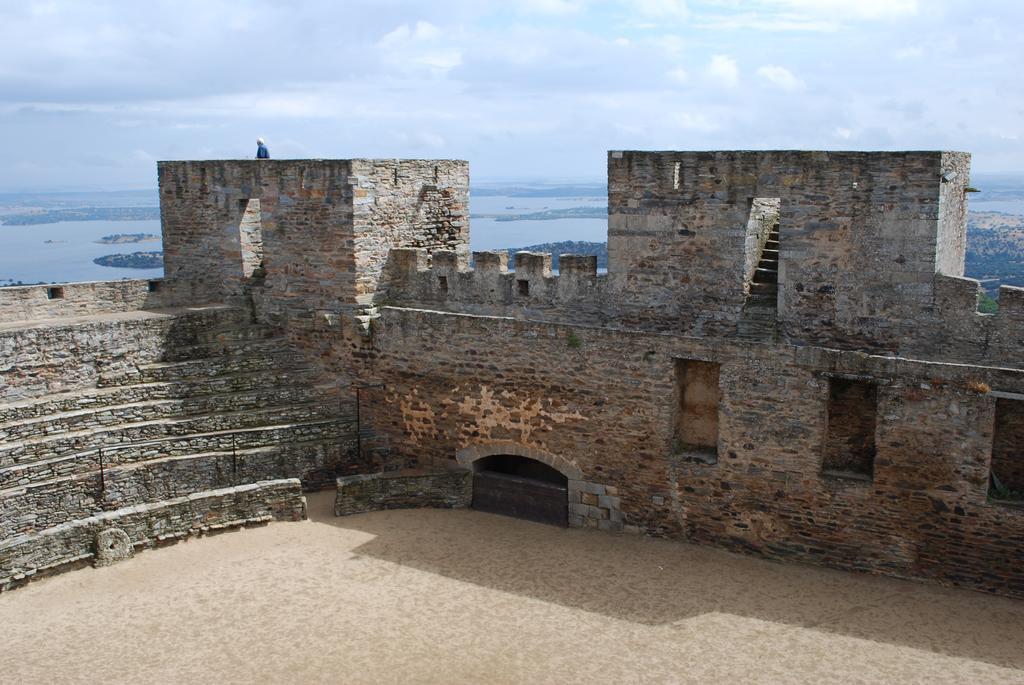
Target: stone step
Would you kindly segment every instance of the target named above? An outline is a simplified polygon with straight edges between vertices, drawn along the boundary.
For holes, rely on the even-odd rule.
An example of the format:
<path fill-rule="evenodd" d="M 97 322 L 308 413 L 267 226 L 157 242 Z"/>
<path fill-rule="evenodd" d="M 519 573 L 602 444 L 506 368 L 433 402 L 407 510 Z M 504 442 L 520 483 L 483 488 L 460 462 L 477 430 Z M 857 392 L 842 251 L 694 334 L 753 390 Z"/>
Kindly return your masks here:
<path fill-rule="evenodd" d="M 209 489 L 280 478 L 302 478 L 306 475 L 344 470 L 354 454 L 340 442 L 312 441 L 239 450 L 206 452 L 159 458 L 143 462 L 110 466 L 104 469 L 102 485 L 98 470 L 61 477 L 0 491 L 0 540 L 13 535 L 30 533 L 111 509 L 160 501 Z M 310 482 L 308 486 L 317 486 L 320 482 Z"/>
<path fill-rule="evenodd" d="M 239 392 L 290 385 L 306 386 L 315 380 L 315 371 L 310 368 L 301 368 L 291 371 L 265 370 L 183 380 L 158 382 L 98 388 L 84 391 L 49 395 L 0 406 L 0 424 L 90 408 L 96 409 L 148 400 L 175 399 Z"/>
<path fill-rule="evenodd" d="M 778 275 L 778 271 L 775 269 L 770 269 L 758 267 L 755 270 L 753 282 L 758 283 L 777 283 Z"/>
<path fill-rule="evenodd" d="M 778 262 L 779 256 L 779 249 L 774 249 L 766 248 L 762 250 L 761 259 L 770 259 Z"/>
<path fill-rule="evenodd" d="M 751 294 L 764 295 L 769 295 L 777 293 L 778 287 L 777 283 L 752 282 L 750 289 Z"/>
<path fill-rule="evenodd" d="M 120 445 L 161 440 L 169 437 L 237 430 L 269 425 L 303 423 L 337 417 L 337 408 L 316 401 L 254 410 L 244 410 L 165 418 L 65 432 L 54 435 L 38 436 L 18 441 L 0 443 L 0 470 L 11 465 L 50 460 L 79 452 L 100 448 L 110 449 Z"/>
<path fill-rule="evenodd" d="M 351 403 L 316 397 L 309 387 L 297 383 L 277 386 L 269 386 L 237 392 L 195 396 L 171 399 L 155 399 L 130 402 L 116 405 L 94 406 L 8 422 L 0 423 L 0 443 L 103 427 L 113 427 L 165 418 L 172 418 L 213 414 L 229 410 L 234 411 L 265 409 L 277 406 L 283 407 L 316 401 L 323 402 L 333 401 L 341 414 L 355 411 Z"/>
<path fill-rule="evenodd" d="M 100 387 L 129 383 L 141 383 L 175 381 L 242 373 L 249 373 L 274 370 L 293 370 L 309 367 L 307 361 L 297 352 L 287 351 L 269 351 L 264 354 L 222 358 L 153 363 L 139 366 L 133 373 L 101 378 Z"/>
<path fill-rule="evenodd" d="M 223 358 L 224 356 L 257 355 L 289 350 L 286 339 L 279 336 L 237 340 L 217 340 L 182 346 L 170 346 L 163 354 L 160 362 L 173 362 L 214 358 Z"/>
<path fill-rule="evenodd" d="M 226 452 L 285 444 L 325 441 L 347 446 L 354 445 L 354 421 L 345 419 L 331 419 L 300 423 L 270 425 L 176 436 L 166 436 L 160 439 L 119 444 L 116 449 L 111 445 L 103 449 L 102 460 L 105 468 L 169 457 L 208 452 Z M 77 474 L 98 472 L 101 453 L 94 447 L 42 460 L 0 467 L 0 490 L 23 486 L 38 482 Z"/>
<path fill-rule="evenodd" d="M 777 319 L 777 312 L 775 309 L 761 308 L 748 308 L 743 310 L 740 320 L 745 321 L 756 322 L 760 321 L 765 322 L 775 322 Z"/>
<path fill-rule="evenodd" d="M 737 336 L 741 338 L 755 340 L 778 340 L 778 335 L 777 327 L 773 324 L 768 324 L 745 321 L 741 320 L 737 325 Z"/>
<path fill-rule="evenodd" d="M 767 240 L 764 245 L 762 249 L 773 250 L 779 250 L 779 240 Z"/>

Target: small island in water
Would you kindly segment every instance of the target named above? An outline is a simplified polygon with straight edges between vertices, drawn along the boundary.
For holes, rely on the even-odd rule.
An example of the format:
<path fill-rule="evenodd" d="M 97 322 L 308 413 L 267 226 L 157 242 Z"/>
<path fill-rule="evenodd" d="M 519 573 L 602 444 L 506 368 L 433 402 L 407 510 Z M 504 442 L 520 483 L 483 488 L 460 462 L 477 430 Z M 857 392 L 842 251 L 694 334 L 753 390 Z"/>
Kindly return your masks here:
<path fill-rule="evenodd" d="M 94 242 L 102 244 L 113 244 L 136 243 L 161 240 L 159 236 L 152 234 L 144 233 L 120 234 L 106 235 Z"/>
<path fill-rule="evenodd" d="M 103 256 L 93 259 L 93 263 L 103 266 L 124 268 L 151 269 L 162 268 L 163 264 L 163 256 L 162 251 L 155 251 L 151 252 L 136 252 L 128 254 L 115 254 Z"/>

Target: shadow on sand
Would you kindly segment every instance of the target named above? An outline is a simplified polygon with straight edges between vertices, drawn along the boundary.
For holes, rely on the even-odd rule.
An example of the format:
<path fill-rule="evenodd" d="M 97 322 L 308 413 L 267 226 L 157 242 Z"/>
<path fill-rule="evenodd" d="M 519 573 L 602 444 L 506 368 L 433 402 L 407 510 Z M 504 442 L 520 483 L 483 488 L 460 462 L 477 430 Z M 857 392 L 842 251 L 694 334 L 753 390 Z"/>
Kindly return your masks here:
<path fill-rule="evenodd" d="M 796 564 L 783 564 L 683 543 L 573 529 L 564 529 L 474 511 L 406 510 L 337 518 L 331 513 L 332 492 L 309 496 L 309 516 L 315 522 L 374 535 L 374 539 L 355 548 L 355 553 L 493 589 L 647 625 L 668 625 L 710 612 L 734 615 L 981 661 L 1008 668 L 1024 669 L 1024 602 L 897 579 L 869 576 Z"/>

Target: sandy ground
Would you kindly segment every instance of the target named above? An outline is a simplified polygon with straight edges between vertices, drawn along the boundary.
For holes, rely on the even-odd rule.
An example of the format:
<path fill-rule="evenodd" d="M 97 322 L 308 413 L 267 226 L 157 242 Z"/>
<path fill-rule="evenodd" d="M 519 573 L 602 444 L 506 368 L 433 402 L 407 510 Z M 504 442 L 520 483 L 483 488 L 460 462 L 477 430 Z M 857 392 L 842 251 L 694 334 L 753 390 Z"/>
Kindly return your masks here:
<path fill-rule="evenodd" d="M 304 683 L 725 683 L 1024 683 L 1024 603 L 921 584 L 769 562 L 679 543 L 551 527 L 470 511 L 394 511 L 337 519 L 329 515 L 330 493 L 310 497 L 311 520 L 231 533 L 148 552 L 110 568 L 77 570 L 0 596 L 0 682 L 5 683 Z"/>

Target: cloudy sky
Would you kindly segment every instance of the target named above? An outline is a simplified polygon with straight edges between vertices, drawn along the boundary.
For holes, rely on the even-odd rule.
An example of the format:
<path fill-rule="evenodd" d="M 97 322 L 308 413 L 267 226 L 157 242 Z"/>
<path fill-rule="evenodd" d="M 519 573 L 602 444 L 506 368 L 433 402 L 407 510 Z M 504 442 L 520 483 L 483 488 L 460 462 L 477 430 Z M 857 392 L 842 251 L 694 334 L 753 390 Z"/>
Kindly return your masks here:
<path fill-rule="evenodd" d="M 474 179 L 602 179 L 607 149 L 825 148 L 830 149 L 961 149 L 973 152 L 976 172 L 1024 171 L 1024 2 L 1013 0 L 468 0 L 161 1 L 0 0 L 0 189 L 154 187 L 155 160 L 251 157 L 256 136 L 266 137 L 273 157 L 453 157 L 469 159 Z"/>

